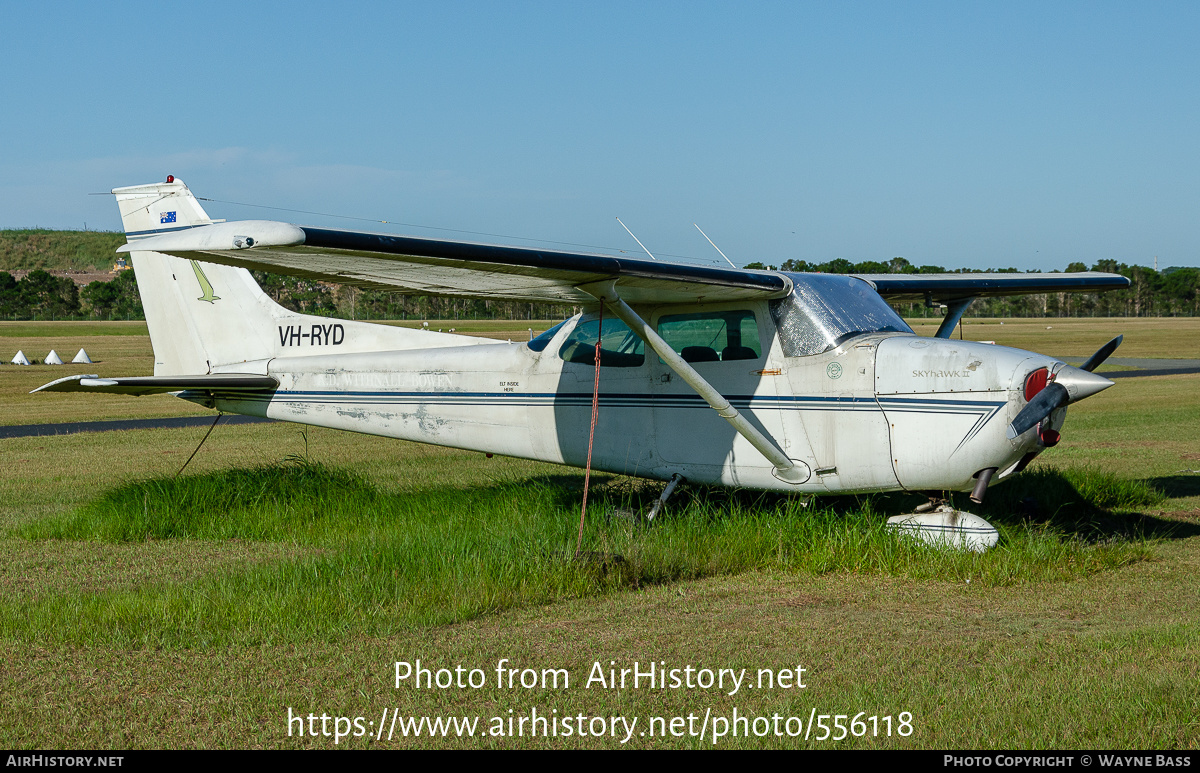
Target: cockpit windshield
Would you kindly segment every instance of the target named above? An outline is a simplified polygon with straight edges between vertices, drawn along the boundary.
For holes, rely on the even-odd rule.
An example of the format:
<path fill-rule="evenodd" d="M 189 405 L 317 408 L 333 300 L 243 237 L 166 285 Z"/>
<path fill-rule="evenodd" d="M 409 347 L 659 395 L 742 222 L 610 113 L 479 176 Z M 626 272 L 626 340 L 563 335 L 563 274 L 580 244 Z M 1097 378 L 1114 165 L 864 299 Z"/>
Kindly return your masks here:
<path fill-rule="evenodd" d="M 770 309 L 775 322 L 785 356 L 792 357 L 814 355 L 834 348 L 850 338 L 867 333 L 888 332 L 914 333 L 911 329 L 866 281 L 851 276 L 816 274 L 789 274 L 795 286 L 790 296 L 770 302 Z"/>

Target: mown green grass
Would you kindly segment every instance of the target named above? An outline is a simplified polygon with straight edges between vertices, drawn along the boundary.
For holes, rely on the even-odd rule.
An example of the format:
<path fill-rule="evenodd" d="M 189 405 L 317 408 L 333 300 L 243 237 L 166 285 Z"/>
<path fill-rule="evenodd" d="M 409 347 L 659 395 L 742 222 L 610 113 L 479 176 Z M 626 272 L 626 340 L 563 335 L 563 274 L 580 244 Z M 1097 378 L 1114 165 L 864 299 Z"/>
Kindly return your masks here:
<path fill-rule="evenodd" d="M 576 556 L 577 491 L 549 479 L 471 489 L 439 488 L 392 494 L 345 470 L 293 458 L 285 463 L 174 478 L 160 477 L 119 486 L 67 514 L 35 521 L 15 530 L 22 538 L 127 542 L 162 540 L 241 540 L 290 544 L 297 549 L 292 557 L 182 584 L 116 590 L 91 596 L 68 594 L 0 608 L 0 635 L 75 642 L 176 648 L 292 642 L 357 634 L 378 635 L 457 622 L 513 608 L 683 580 L 761 570 L 811 574 L 863 573 L 929 580 L 973 581 L 991 585 L 1070 579 L 1148 559 L 1146 536 L 1123 519 L 1117 531 L 1104 526 L 1110 511 L 1157 503 L 1163 496 L 1146 486 L 1094 471 L 1030 473 L 1022 485 L 1008 484 L 992 510 L 1014 513 L 1010 501 L 1037 491 L 1061 504 L 1043 519 L 1000 521 L 1002 545 L 984 554 L 933 549 L 887 530 L 884 517 L 901 505 L 893 498 L 844 499 L 806 508 L 799 498 L 747 492 L 693 491 L 650 525 L 626 514 L 646 509 L 651 488 L 600 491 L 590 511 L 581 553 Z"/>
<path fill-rule="evenodd" d="M 952 338 L 958 339 L 960 331 L 964 340 L 993 341 L 998 344 L 1060 357 L 1088 357 L 1105 343 L 1118 335 L 1125 337 L 1114 357 L 1178 358 L 1187 359 L 1200 357 L 1200 318 L 1126 317 L 1106 318 L 967 318 L 961 331 L 956 330 Z M 941 319 L 907 319 L 910 326 L 919 335 L 933 335 Z"/>
<path fill-rule="evenodd" d="M 14 321 L 0 320 L 0 338 L 12 338 L 17 339 L 30 338 L 37 339 L 49 337 L 85 337 L 89 340 L 104 336 L 139 337 L 148 338 L 148 330 L 145 321 Z"/>

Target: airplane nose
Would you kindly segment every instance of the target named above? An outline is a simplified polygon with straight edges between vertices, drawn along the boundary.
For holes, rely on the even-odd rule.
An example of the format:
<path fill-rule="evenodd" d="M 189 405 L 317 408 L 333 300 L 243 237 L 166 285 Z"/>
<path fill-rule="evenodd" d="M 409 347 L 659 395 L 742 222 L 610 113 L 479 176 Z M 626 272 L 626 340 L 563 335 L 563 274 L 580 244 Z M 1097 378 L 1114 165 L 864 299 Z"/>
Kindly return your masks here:
<path fill-rule="evenodd" d="M 1063 364 L 1048 383 L 1045 377 L 1045 369 L 1036 372 L 1042 373 L 1042 388 L 1034 395 L 1030 395 L 1030 380 L 1034 374 L 1027 375 L 1025 385 L 1028 402 L 1007 427 L 1007 438 L 1013 440 L 1045 419 L 1056 409 L 1086 398 L 1114 385 L 1113 381 L 1083 369 Z"/>
<path fill-rule="evenodd" d="M 1073 403 L 1091 396 L 1114 385 L 1113 381 L 1104 377 L 1076 367 L 1065 365 L 1055 375 L 1054 382 L 1064 387 L 1067 392 L 1069 401 Z"/>

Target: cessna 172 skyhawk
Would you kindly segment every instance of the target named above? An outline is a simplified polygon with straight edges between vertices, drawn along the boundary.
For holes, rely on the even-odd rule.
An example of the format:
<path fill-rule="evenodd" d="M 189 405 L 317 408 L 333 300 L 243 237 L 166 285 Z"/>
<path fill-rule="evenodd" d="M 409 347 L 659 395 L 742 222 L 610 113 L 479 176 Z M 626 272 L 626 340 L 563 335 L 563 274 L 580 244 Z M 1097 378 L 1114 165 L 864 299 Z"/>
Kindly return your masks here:
<path fill-rule="evenodd" d="M 1090 372 L 1117 347 L 1117 338 L 1079 369 L 1038 353 L 948 338 L 974 297 L 1070 291 L 1093 292 L 1126 287 L 1126 278 L 1107 274 L 825 275 L 715 268 L 612 257 L 313 228 L 269 221 L 212 222 L 184 183 L 169 176 L 165 183 L 115 188 L 131 254 L 155 355 L 154 376 L 134 378 L 69 377 L 39 390 L 147 394 L 168 392 L 218 410 L 582 467 L 586 463 L 597 352 L 600 420 L 595 433 L 593 467 L 612 473 L 812 494 L 905 490 L 925 492 L 970 491 L 980 500 L 990 483 L 1016 473 L 1058 438 L 1067 406 L 1114 383 Z M 514 343 L 303 315 L 277 306 L 259 289 L 248 268 L 406 293 L 576 304 L 585 310 L 527 342 Z M 949 306 L 936 338 L 918 337 L 884 299 L 917 300 Z"/>

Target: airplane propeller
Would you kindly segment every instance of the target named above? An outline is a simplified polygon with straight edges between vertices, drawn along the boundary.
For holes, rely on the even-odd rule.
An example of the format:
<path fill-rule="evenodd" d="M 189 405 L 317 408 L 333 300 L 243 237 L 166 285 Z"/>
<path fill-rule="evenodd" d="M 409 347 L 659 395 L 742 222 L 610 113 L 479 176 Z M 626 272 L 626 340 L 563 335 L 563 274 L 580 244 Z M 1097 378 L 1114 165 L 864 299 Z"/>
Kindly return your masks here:
<path fill-rule="evenodd" d="M 1080 369 L 1090 372 L 1094 372 L 1096 368 L 1100 365 L 1116 350 L 1123 340 L 1123 335 L 1120 335 L 1110 341 L 1094 353 L 1084 364 L 1080 366 Z"/>
<path fill-rule="evenodd" d="M 1007 429 L 1007 436 L 1011 441 L 1047 418 L 1053 411 L 1070 403 L 1081 400 L 1113 385 L 1113 381 L 1092 373 L 1118 348 L 1124 336 L 1118 336 L 1103 346 L 1080 367 L 1064 366 L 1058 371 L 1053 380 L 1034 396 L 1012 421 Z"/>

